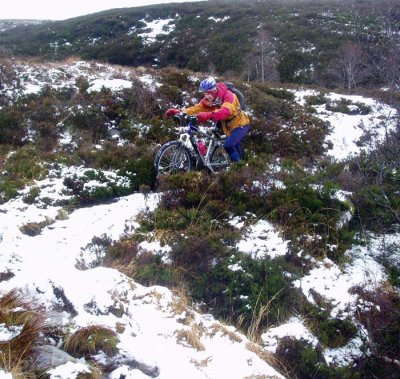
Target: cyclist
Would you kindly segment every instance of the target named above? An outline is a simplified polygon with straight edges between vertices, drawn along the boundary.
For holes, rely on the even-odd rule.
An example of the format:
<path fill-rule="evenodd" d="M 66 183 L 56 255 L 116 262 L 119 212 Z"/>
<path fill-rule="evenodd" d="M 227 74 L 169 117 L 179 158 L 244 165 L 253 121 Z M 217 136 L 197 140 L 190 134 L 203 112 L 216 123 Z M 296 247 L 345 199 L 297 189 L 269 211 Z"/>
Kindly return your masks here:
<path fill-rule="evenodd" d="M 197 104 L 191 107 L 185 108 L 181 110 L 174 108 L 168 109 L 165 114 L 167 117 L 171 117 L 181 112 L 191 115 L 196 115 L 199 122 L 204 123 L 209 120 L 221 123 L 223 130 L 227 137 L 224 147 L 232 162 L 236 162 L 242 159 L 243 156 L 241 146 L 241 142 L 248 132 L 250 120 L 248 115 L 241 109 L 239 101 L 236 95 L 230 91 L 225 83 L 221 82 L 217 83 L 213 77 L 208 77 L 200 82 L 199 90 L 204 94 L 203 99 Z"/>

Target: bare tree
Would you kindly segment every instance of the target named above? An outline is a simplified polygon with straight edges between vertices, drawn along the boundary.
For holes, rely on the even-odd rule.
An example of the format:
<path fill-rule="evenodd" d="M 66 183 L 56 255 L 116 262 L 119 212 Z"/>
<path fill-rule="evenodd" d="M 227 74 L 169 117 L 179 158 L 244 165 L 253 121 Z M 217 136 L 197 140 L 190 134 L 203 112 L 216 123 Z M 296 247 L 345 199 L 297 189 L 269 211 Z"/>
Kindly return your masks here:
<path fill-rule="evenodd" d="M 338 48 L 334 57 L 330 63 L 328 70 L 329 74 L 338 81 L 338 84 L 349 89 L 356 88 L 359 84 L 364 82 L 372 76 L 372 70 L 368 63 L 367 55 L 363 48 L 360 44 L 353 42 L 346 42 Z"/>
<path fill-rule="evenodd" d="M 392 87 L 400 87 L 400 40 L 398 15 L 399 9 L 398 1 L 397 3 L 392 0 L 383 0 L 377 5 L 378 14 L 377 21 L 380 28 L 380 33 L 376 33 L 370 38 L 374 41 L 373 45 L 377 47 L 373 51 L 373 60 L 375 63 L 375 70 L 384 83 Z"/>
<path fill-rule="evenodd" d="M 263 82 L 268 81 L 279 81 L 279 74 L 277 70 L 278 58 L 275 46 L 275 40 L 270 34 L 270 33 L 260 26 L 259 32 L 254 44 L 254 48 L 247 57 L 246 74 L 247 80 L 254 78 Z"/>

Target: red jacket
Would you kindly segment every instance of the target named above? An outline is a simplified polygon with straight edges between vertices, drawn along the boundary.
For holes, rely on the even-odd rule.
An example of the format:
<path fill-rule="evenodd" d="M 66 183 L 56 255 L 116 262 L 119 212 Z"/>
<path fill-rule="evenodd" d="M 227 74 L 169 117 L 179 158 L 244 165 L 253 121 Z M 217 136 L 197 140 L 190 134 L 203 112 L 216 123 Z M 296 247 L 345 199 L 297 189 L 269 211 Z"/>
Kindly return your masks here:
<path fill-rule="evenodd" d="M 221 82 L 222 83 L 217 83 L 217 96 L 211 105 L 204 97 L 197 105 L 183 109 L 185 113 L 193 115 L 197 114 L 200 112 L 212 112 L 211 119 L 214 121 L 221 121 L 223 128 L 225 134 L 229 136 L 232 130 L 238 127 L 241 127 L 249 124 L 250 120 L 247 114 L 241 110 L 239 101 L 236 95 L 229 90 L 225 84 Z"/>

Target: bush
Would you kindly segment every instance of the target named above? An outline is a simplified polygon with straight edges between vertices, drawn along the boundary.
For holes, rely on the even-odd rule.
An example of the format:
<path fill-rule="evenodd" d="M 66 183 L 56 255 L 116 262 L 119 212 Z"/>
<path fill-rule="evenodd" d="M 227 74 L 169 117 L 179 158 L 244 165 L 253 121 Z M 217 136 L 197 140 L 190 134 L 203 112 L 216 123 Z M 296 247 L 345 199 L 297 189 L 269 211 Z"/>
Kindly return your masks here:
<path fill-rule="evenodd" d="M 358 310 L 356 313 L 357 320 L 362 323 L 368 333 L 369 347 L 371 351 L 371 355 L 363 358 L 358 364 L 358 370 L 371 377 L 376 377 L 395 378 L 398 374 L 399 365 L 392 360 L 397 360 L 400 355 L 400 295 L 391 288 L 380 287 L 373 291 L 369 291 L 360 287 L 354 287 L 353 292 L 359 295 Z"/>
<path fill-rule="evenodd" d="M 249 95 L 247 100 L 251 107 L 257 117 L 270 119 L 273 118 L 281 118 L 286 120 L 291 118 L 294 114 L 293 106 L 290 102 L 285 99 L 278 98 L 269 93 L 263 91 L 256 88 L 253 88 Z"/>
<path fill-rule="evenodd" d="M 359 378 L 359 374 L 348 367 L 337 368 L 328 366 L 323 356 L 320 346 L 313 347 L 310 343 L 302 339 L 298 340 L 291 337 L 284 337 L 279 341 L 276 353 L 277 358 L 286 371 L 289 371 L 291 377 L 299 379 L 305 379 L 314 378 L 316 379 Z"/>
<path fill-rule="evenodd" d="M 346 248 L 351 240 L 351 236 L 346 233 L 344 228 L 338 223 L 343 212 L 348 210 L 348 205 L 334 198 L 330 191 L 318 190 L 313 188 L 307 184 L 293 178 L 285 181 L 286 188 L 274 191 L 266 199 L 266 203 L 271 210 L 270 214 L 272 219 L 276 220 L 283 226 L 285 233 L 285 237 L 291 239 L 292 243 L 292 248 L 294 251 L 303 249 L 312 255 L 318 257 L 327 256 L 336 261 L 340 259 Z M 330 245 L 337 245 L 337 250 L 331 251 L 326 247 Z"/>
<path fill-rule="evenodd" d="M 81 204 L 89 204 L 94 203 L 118 196 L 126 195 L 132 192 L 127 179 L 124 177 L 108 173 L 107 175 L 101 171 L 87 169 L 80 177 L 76 174 L 65 177 L 63 183 L 70 192 L 75 197 L 74 201 L 77 201 Z"/>
<path fill-rule="evenodd" d="M 289 267 L 282 259 L 271 260 L 268 258 L 256 260 L 245 254 L 231 252 L 229 257 L 219 261 L 215 261 L 209 272 L 202 272 L 194 282 L 189 284 L 189 288 L 194 299 L 208 304 L 213 314 L 222 319 L 232 321 L 246 332 L 253 338 L 257 339 L 261 331 L 270 325 L 278 323 L 280 319 L 285 318 L 288 314 L 289 309 L 293 309 L 297 301 L 297 293 L 291 290 L 289 280 L 284 276 Z"/>
<path fill-rule="evenodd" d="M 67 338 L 63 345 L 63 349 L 74 357 L 79 358 L 83 356 L 88 359 L 102 351 L 109 356 L 114 356 L 118 351 L 117 345 L 119 341 L 119 339 L 116 333 L 110 329 L 99 325 L 92 325 L 80 329 L 73 334 L 67 337 Z"/>
<path fill-rule="evenodd" d="M 316 95 L 305 96 L 306 106 L 311 107 L 309 106 L 320 105 L 325 104 L 328 100 L 324 94 L 320 93 Z"/>
<path fill-rule="evenodd" d="M 352 115 L 366 115 L 371 113 L 372 111 L 371 107 L 363 103 L 357 102 L 354 103 L 350 100 L 343 98 L 339 99 L 341 100 L 335 101 L 327 101 L 325 108 L 329 111 L 334 112 L 338 112 L 347 114 Z"/>
<path fill-rule="evenodd" d="M 0 369 L 4 369 L 11 372 L 16 371 L 29 373 L 30 369 L 30 365 L 27 360 L 31 355 L 35 346 L 40 342 L 45 328 L 43 309 L 25 299 L 15 289 L 3 295 L 0 299 L 0 325 L 3 325 L 3 329 L 9 332 L 10 337 L 0 342 Z"/>
<path fill-rule="evenodd" d="M 25 185 L 35 179 L 41 179 L 47 172 L 46 166 L 43 162 L 44 157 L 35 149 L 35 145 L 28 144 L 15 151 L 15 153 L 9 156 L 4 165 L 4 171 L 0 175 L 0 203 L 7 201 L 18 194 L 18 190 L 22 189 Z"/>
<path fill-rule="evenodd" d="M 330 315 L 331 305 L 328 303 L 322 302 L 318 307 L 307 303 L 305 311 L 306 322 L 312 332 L 325 347 L 334 348 L 345 346 L 350 340 L 356 336 L 357 328 L 349 317 L 343 318 L 338 317 L 333 319 Z M 316 295 L 318 302 L 322 299 L 318 299 L 318 295 Z"/>
<path fill-rule="evenodd" d="M 272 119 L 267 122 L 260 120 L 254 122 L 248 137 L 253 149 L 257 152 L 267 153 L 290 159 L 303 159 L 314 160 L 326 152 L 329 146 L 325 144 L 326 136 L 331 132 L 330 124 L 308 114 L 304 113 L 296 113 L 291 116 L 289 120 Z"/>
<path fill-rule="evenodd" d="M 5 107 L 7 108 L 0 109 L 0 144 L 8 144 L 16 146 L 20 146 L 23 145 L 23 140 L 26 135 L 26 130 L 23 125 L 23 118 L 21 113 L 18 113 L 18 111 L 10 107 Z"/>

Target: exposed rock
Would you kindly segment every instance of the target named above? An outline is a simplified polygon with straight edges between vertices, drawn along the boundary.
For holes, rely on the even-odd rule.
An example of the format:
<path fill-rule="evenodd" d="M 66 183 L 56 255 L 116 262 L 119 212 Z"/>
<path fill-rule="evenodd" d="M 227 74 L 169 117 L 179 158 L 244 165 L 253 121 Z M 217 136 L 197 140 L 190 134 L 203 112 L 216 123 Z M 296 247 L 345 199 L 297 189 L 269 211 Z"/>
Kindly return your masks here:
<path fill-rule="evenodd" d="M 78 360 L 62 350 L 61 350 L 54 346 L 48 345 L 44 345 L 42 346 L 38 346 L 33 349 L 34 353 L 33 358 L 34 363 L 35 361 L 35 370 L 41 372 L 64 364 L 68 362 L 76 363 Z"/>

